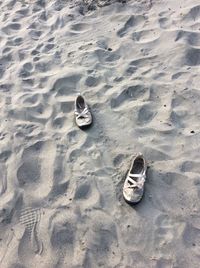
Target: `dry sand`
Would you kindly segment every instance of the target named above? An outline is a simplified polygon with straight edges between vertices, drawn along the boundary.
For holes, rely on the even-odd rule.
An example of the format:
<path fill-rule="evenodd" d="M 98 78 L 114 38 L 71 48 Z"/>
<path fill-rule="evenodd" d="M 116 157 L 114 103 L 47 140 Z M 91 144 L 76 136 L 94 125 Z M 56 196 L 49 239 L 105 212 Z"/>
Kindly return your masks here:
<path fill-rule="evenodd" d="M 199 153 L 200 141 L 199 127 L 200 117 L 200 77 L 200 9 L 199 0 L 160 0 L 116 2 L 103 7 L 108 1 L 90 1 L 50 0 L 46 1 L 26 0 L 1 0 L 0 5 L 0 202 L 0 268 L 49 268 L 53 267 L 76 268 L 114 267 L 127 268 L 199 268 L 200 258 L 200 167 Z M 122 197 L 123 182 L 132 157 L 137 152 L 143 152 L 149 164 L 145 195 L 141 203 L 133 208 L 125 203 Z M 83 93 L 90 105 L 94 116 L 94 125 L 86 131 L 79 130 L 73 121 L 73 101 L 78 92 Z"/>

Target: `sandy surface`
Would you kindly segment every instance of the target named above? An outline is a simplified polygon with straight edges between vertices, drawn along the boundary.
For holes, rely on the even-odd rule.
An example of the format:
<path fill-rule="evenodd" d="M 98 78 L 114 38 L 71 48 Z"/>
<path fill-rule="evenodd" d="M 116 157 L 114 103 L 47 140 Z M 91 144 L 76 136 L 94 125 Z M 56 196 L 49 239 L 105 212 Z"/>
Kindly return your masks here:
<path fill-rule="evenodd" d="M 199 132 L 200 112 L 199 100 L 200 96 L 200 9 L 199 0 L 180 1 L 176 0 L 128 1 L 124 3 L 116 3 L 103 7 L 105 1 L 77 1 L 51 0 L 47 1 L 23 0 L 1 0 L 0 5 L 0 183 L 0 268 L 49 268 L 53 267 L 75 268 L 116 267 L 125 268 L 199 268 L 200 258 L 200 159 L 200 136 Z M 136 152 L 142 152 L 149 164 L 145 195 L 141 203 L 133 208 L 125 203 L 122 197 L 123 182 L 132 157 Z M 74 123 L 73 110 L 74 98 L 78 92 L 83 93 L 91 107 L 94 118 L 94 125 L 86 131 L 80 131 Z"/>

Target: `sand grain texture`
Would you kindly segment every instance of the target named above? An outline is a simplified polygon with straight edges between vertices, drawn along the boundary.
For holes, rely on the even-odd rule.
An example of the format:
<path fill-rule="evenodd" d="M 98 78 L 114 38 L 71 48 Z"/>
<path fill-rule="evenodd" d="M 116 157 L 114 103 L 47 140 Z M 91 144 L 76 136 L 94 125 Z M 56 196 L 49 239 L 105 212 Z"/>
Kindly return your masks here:
<path fill-rule="evenodd" d="M 52 0 L 46 1 L 6 0 L 0 2 L 0 198 L 0 268 L 30 268 L 34 267 L 47 268 L 92 268 L 99 267 L 112 268 L 116 267 L 133 268 L 199 268 L 200 248 L 200 196 L 199 159 L 200 135 L 199 130 L 200 108 L 199 102 L 200 94 L 199 84 L 200 58 L 200 2 L 195 0 L 181 1 L 149 1 L 76 1 Z M 149 164 L 145 195 L 140 205 L 132 207 L 125 203 L 122 197 L 122 187 L 131 158 L 136 152 L 143 152 Z M 73 121 L 74 98 L 78 92 L 84 94 L 91 107 L 94 118 L 94 125 L 86 131 L 79 130 Z"/>

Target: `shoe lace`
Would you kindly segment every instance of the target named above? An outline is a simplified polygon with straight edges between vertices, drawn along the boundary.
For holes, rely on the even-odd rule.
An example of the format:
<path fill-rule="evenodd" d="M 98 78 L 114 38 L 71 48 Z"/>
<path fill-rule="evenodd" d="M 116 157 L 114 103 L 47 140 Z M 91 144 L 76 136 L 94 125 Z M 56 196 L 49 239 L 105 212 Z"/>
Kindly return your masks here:
<path fill-rule="evenodd" d="M 84 118 L 85 118 L 89 117 L 88 112 L 89 112 L 88 107 L 85 107 L 83 111 L 79 113 L 76 109 L 75 112 L 76 116 L 77 114 L 77 119 Z"/>
<path fill-rule="evenodd" d="M 145 180 L 145 174 L 131 174 L 129 173 L 128 178 L 128 182 L 129 184 L 126 188 L 132 189 L 136 188 L 141 189 L 143 188 Z M 137 182 L 135 179 L 133 178 L 137 178 Z"/>

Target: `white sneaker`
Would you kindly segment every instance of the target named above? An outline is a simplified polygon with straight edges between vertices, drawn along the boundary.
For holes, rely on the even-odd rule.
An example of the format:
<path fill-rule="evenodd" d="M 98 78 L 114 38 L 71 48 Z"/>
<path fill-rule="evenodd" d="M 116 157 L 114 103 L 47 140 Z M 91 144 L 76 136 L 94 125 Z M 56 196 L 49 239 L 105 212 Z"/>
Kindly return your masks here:
<path fill-rule="evenodd" d="M 92 124 L 92 116 L 88 106 L 86 103 L 84 98 L 79 93 L 75 101 L 75 112 L 74 110 L 76 123 L 80 128 L 83 128 Z"/>
<path fill-rule="evenodd" d="M 135 204 L 139 202 L 142 198 L 144 191 L 144 182 L 145 184 L 147 166 L 146 162 L 142 154 L 141 153 L 139 154 L 133 158 L 132 164 L 130 169 L 125 180 L 123 188 L 123 195 L 125 200 L 129 203 Z"/>

